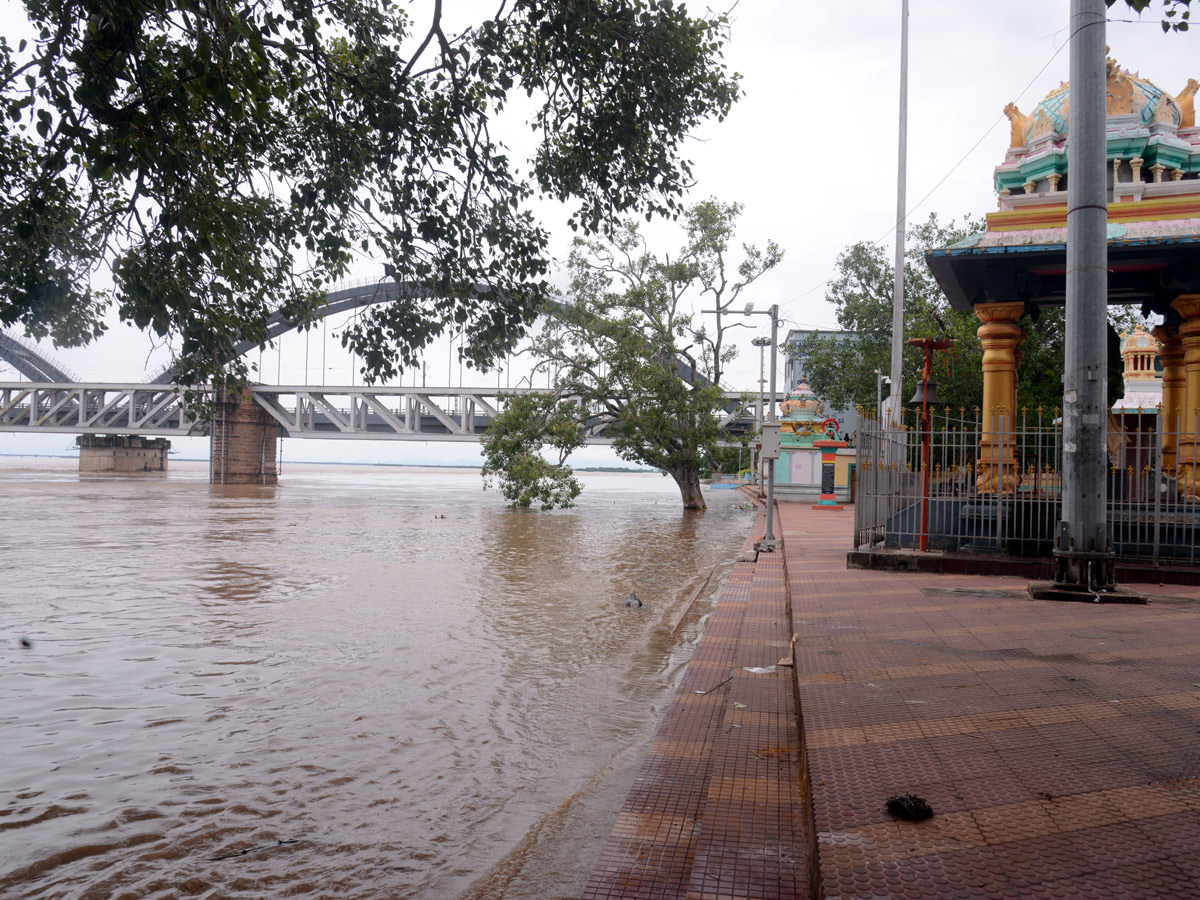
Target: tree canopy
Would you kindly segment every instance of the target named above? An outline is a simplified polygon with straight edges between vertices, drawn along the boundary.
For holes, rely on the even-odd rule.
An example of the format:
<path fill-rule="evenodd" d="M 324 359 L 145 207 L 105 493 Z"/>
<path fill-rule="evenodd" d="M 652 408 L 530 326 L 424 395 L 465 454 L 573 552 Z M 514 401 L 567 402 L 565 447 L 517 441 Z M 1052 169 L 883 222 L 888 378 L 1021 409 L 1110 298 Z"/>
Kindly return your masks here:
<path fill-rule="evenodd" d="M 429 287 L 364 313 L 347 338 L 370 379 L 390 377 L 448 325 L 465 332 L 464 356 L 476 366 L 511 348 L 548 296 L 547 233 L 530 212 L 531 199 L 546 195 L 572 204 L 572 226 L 591 233 L 629 211 L 676 214 L 691 172 L 679 142 L 706 117 L 724 117 L 739 93 L 738 77 L 722 65 L 723 16 L 694 17 L 673 0 L 512 0 L 487 19 L 455 35 L 443 27 L 442 0 L 432 0 L 421 22 L 393 0 L 266 0 L 24 0 L 36 39 L 13 46 L 0 37 L 0 325 L 20 324 L 31 336 L 77 346 L 101 334 L 105 312 L 115 305 L 121 319 L 178 344 L 180 381 L 200 382 L 224 370 L 237 340 L 263 341 L 273 311 L 304 324 L 358 253 L 381 262 L 381 277 Z M 532 97 L 532 127 L 540 139 L 527 170 L 492 133 L 511 97 Z M 90 282 L 101 267 L 111 270 L 112 289 L 96 290 Z"/>
<path fill-rule="evenodd" d="M 1162 13 L 1161 23 L 1164 33 L 1172 30 L 1179 31 L 1187 31 L 1190 14 L 1190 6 L 1191 0 L 1161 0 L 1160 4 Z M 1139 14 L 1153 5 L 1153 0 L 1125 0 L 1125 3 Z M 1105 0 L 1107 7 L 1112 8 L 1119 0 Z"/>
<path fill-rule="evenodd" d="M 530 352 L 538 369 L 550 372 L 554 394 L 537 403 L 516 397 L 492 424 L 484 441 L 485 474 L 501 475 L 506 497 L 544 499 L 571 482 L 563 451 L 584 427 L 603 429 L 621 458 L 655 467 L 675 479 L 685 508 L 705 508 L 700 486 L 700 471 L 718 465 L 722 456 L 720 414 L 726 402 L 718 385 L 720 369 L 735 354 L 725 335 L 733 325 L 725 317 L 710 329 L 692 314 L 693 301 L 726 312 L 733 301 L 782 259 L 782 251 L 772 242 L 764 249 L 732 246 L 740 205 L 707 200 L 690 208 L 684 217 L 688 239 L 676 257 L 652 255 L 637 224 L 627 221 L 607 239 L 577 239 L 567 265 L 571 283 L 560 301 L 549 306 L 539 331 L 531 340 Z M 559 465 L 547 467 L 535 464 L 544 446 L 559 451 Z M 581 430 L 573 433 L 565 426 L 563 416 L 574 412 Z"/>

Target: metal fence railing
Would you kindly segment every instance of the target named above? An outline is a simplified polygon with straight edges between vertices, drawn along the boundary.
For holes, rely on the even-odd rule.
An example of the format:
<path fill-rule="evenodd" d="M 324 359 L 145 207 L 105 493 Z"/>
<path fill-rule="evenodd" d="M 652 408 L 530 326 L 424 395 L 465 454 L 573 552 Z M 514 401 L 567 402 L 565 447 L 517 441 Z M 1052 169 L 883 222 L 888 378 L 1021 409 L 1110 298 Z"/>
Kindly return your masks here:
<path fill-rule="evenodd" d="M 1002 415 L 986 429 L 977 411 L 940 409 L 930 411 L 928 429 L 909 411 L 903 424 L 883 423 L 869 412 L 861 418 L 857 438 L 857 501 L 855 505 L 855 546 L 860 549 L 913 549 L 1047 558 L 1052 554 L 1054 529 L 1061 516 L 1062 474 L 1062 432 L 1058 409 L 1018 410 L 1015 415 Z M 1159 410 L 1126 411 L 1109 419 L 1106 490 L 1108 517 L 1118 557 L 1155 563 L 1200 565 L 1200 500 L 1196 495 L 1193 460 L 1200 442 L 1200 412 L 1187 421 L 1178 416 L 1168 418 Z"/>

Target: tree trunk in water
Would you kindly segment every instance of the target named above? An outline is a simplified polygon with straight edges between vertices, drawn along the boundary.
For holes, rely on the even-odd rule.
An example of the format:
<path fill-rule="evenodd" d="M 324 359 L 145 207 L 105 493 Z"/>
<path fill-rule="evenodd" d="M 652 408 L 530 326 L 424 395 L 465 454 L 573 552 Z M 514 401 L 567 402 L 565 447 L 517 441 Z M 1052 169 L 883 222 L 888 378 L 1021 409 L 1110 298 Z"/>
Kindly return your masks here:
<path fill-rule="evenodd" d="M 701 491 L 699 472 L 696 468 L 687 467 L 670 471 L 680 490 L 684 508 L 704 510 L 707 506 Z"/>

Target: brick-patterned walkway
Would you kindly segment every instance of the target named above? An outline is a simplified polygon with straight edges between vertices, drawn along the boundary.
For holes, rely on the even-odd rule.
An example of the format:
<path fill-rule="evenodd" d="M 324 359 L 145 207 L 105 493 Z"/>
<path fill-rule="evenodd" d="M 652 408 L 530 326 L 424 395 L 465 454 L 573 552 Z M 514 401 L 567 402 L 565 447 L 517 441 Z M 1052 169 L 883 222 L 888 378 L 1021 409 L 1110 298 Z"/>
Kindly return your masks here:
<path fill-rule="evenodd" d="M 799 739 L 791 669 L 775 666 L 791 645 L 782 554 L 763 554 L 758 563 L 736 563 L 585 892 L 584 899 L 621 898 L 712 900 L 728 898 L 794 898 L 808 895 L 810 837 L 805 820 L 806 803 L 801 795 Z M 764 673 L 748 672 L 748 668 L 774 669 Z"/>
<path fill-rule="evenodd" d="M 819 849 L 819 870 L 826 900 L 897 898 L 1188 898 L 1200 898 L 1200 590 L 1150 586 L 1151 606 L 1031 602 L 1023 579 L 846 571 L 852 512 L 817 512 L 802 504 L 780 505 L 797 643 L 797 671 Z M 936 816 L 922 823 L 897 822 L 885 809 L 886 798 L 907 791 L 929 800 Z"/>
<path fill-rule="evenodd" d="M 694 900 L 822 897 L 826 900 L 1068 898 L 1200 898 L 1200 588 L 1138 586 L 1153 598 L 1149 607 L 1029 601 L 1024 579 L 846 570 L 852 511 L 816 511 L 807 504 L 779 505 L 784 552 L 736 565 L 583 898 L 688 898 Z M 769 667 L 788 651 L 788 599 L 797 643 L 795 678 L 802 708 L 805 755 L 800 755 L 790 669 L 755 675 L 744 667 Z M 885 810 L 886 798 L 905 792 L 926 798 L 936 815 L 921 824 L 897 821 Z"/>

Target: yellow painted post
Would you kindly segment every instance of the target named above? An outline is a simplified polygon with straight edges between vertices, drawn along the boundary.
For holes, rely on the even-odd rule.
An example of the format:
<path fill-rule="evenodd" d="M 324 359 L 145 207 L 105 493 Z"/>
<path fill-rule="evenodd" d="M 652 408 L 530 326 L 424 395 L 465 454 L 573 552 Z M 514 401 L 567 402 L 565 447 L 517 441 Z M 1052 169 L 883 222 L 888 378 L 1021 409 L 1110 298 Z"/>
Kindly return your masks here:
<path fill-rule="evenodd" d="M 1182 420 L 1177 448 L 1177 470 L 1180 493 L 1191 498 L 1200 497 L 1200 441 L 1197 422 L 1200 417 L 1200 294 L 1183 294 L 1170 304 L 1184 320 L 1179 329 L 1183 352 L 1183 364 L 1185 381 Z"/>
<path fill-rule="evenodd" d="M 1023 336 L 1023 330 L 1016 323 L 1025 310 L 1023 302 L 977 303 L 973 309 L 982 323 L 977 333 L 983 346 L 983 388 L 982 433 L 976 486 L 981 494 L 1005 494 L 1014 492 L 1022 479 L 1016 467 L 1014 423 L 1017 359 L 1016 350 Z"/>

